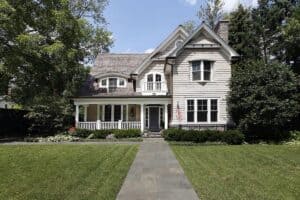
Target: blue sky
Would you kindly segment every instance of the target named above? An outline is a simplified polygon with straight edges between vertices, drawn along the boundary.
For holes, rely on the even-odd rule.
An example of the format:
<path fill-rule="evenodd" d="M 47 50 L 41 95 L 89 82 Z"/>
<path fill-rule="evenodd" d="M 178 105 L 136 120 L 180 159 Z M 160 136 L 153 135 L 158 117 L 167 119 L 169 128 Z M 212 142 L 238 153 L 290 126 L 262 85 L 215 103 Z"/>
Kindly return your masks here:
<path fill-rule="evenodd" d="M 150 51 L 159 45 L 178 25 L 190 20 L 198 20 L 196 16 L 197 11 L 203 2 L 203 0 L 110 0 L 109 6 L 105 10 L 104 15 L 108 23 L 108 29 L 113 32 L 114 44 L 110 52 L 127 53 L 142 53 L 146 51 Z M 225 0 L 225 10 L 231 10 L 238 4 L 239 0 Z M 245 0 L 247 5 L 252 5 L 254 0 Z"/>

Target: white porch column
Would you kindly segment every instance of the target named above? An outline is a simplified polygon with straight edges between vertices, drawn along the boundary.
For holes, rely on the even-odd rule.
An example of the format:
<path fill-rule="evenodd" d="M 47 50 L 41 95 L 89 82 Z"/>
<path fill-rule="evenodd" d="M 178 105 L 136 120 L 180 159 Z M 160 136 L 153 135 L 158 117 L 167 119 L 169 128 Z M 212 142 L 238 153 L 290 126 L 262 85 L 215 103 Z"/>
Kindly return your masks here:
<path fill-rule="evenodd" d="M 79 105 L 76 105 L 75 112 L 75 127 L 77 127 L 79 120 Z"/>
<path fill-rule="evenodd" d="M 87 109 L 88 105 L 84 105 L 84 120 L 86 123 L 87 119 Z"/>
<path fill-rule="evenodd" d="M 144 104 L 141 104 L 140 107 L 140 114 L 141 128 L 142 133 L 144 130 Z"/>
<path fill-rule="evenodd" d="M 168 129 L 168 104 L 164 104 L 164 129 Z"/>
<path fill-rule="evenodd" d="M 100 115 L 99 117 L 100 111 L 100 105 L 97 104 L 97 121 L 100 120 Z"/>
<path fill-rule="evenodd" d="M 126 104 L 126 120 L 128 123 L 128 114 L 129 116 L 128 104 Z"/>

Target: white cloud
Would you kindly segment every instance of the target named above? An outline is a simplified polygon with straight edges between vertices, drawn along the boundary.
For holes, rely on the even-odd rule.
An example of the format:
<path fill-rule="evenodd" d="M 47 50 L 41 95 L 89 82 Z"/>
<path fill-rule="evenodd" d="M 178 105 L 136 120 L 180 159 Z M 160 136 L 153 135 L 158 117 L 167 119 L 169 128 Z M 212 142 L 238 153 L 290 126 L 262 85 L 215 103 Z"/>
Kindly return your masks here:
<path fill-rule="evenodd" d="M 145 53 L 152 53 L 154 50 L 154 48 L 150 48 L 146 50 L 145 49 Z"/>
<path fill-rule="evenodd" d="M 185 0 L 185 2 L 192 6 L 196 5 L 197 4 L 197 0 Z"/>
<path fill-rule="evenodd" d="M 222 0 L 224 3 L 224 11 L 226 12 L 230 12 L 234 10 L 238 7 L 239 4 L 241 4 L 247 7 L 256 7 L 257 5 L 257 0 Z"/>

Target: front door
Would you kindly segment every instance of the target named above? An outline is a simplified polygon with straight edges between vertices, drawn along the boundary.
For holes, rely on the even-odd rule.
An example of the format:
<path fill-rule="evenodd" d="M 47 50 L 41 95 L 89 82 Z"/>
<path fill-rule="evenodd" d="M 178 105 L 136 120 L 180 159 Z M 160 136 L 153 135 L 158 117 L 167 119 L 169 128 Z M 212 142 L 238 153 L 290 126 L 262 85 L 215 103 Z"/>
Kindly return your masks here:
<path fill-rule="evenodd" d="M 159 107 L 150 107 L 149 110 L 149 127 L 150 131 L 159 131 Z"/>

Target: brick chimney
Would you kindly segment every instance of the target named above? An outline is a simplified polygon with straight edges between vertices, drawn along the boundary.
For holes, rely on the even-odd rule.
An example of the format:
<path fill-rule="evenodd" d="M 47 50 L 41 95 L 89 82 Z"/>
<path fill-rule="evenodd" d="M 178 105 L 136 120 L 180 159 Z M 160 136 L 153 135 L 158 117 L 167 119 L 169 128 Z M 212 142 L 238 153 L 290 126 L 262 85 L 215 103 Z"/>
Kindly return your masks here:
<path fill-rule="evenodd" d="M 218 35 L 227 43 L 228 43 L 229 26 L 229 20 L 220 20 L 217 24 L 215 28 L 215 31 L 217 34 Z"/>

